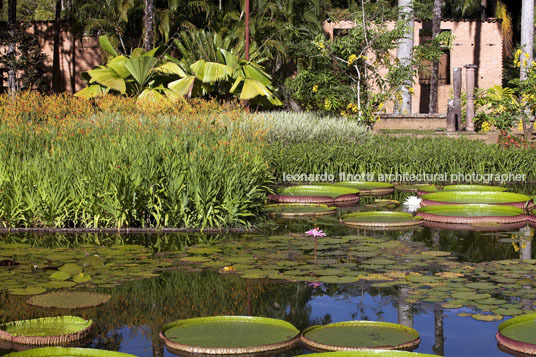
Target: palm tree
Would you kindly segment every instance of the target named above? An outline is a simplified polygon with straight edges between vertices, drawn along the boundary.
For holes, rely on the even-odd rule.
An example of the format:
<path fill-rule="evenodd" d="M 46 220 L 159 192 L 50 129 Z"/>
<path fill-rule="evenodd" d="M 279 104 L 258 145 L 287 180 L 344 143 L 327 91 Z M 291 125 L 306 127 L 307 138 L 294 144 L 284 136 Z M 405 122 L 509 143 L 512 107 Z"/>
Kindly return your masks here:
<path fill-rule="evenodd" d="M 144 46 L 145 51 L 149 51 L 153 48 L 154 44 L 154 5 L 153 0 L 145 0 L 145 10 L 144 23 L 145 27 Z"/>
<path fill-rule="evenodd" d="M 53 90 L 56 94 L 61 91 L 60 68 L 60 55 L 59 51 L 60 43 L 60 38 L 61 24 L 60 26 L 61 14 L 62 0 L 56 0 L 55 14 L 54 31 L 53 56 L 53 77 L 52 75 L 53 83 Z"/>
<path fill-rule="evenodd" d="M 432 69 L 430 81 L 430 90 L 429 113 L 437 113 L 438 101 L 439 75 L 439 60 L 435 60 L 432 64 Z M 433 12 L 432 25 L 432 39 L 436 38 L 440 34 L 441 18 L 441 12 L 442 0 L 434 0 Z"/>
<path fill-rule="evenodd" d="M 414 35 L 414 21 L 413 0 L 398 0 L 399 20 L 404 22 L 406 27 L 404 37 L 399 42 L 397 49 L 397 58 L 400 67 L 407 67 L 411 66 L 413 53 Z M 412 99 L 410 91 L 412 83 L 409 77 L 401 87 L 401 102 L 395 104 L 395 112 L 402 113 L 411 113 Z"/>
<path fill-rule="evenodd" d="M 534 25 L 534 0 L 522 0 L 521 29 L 521 49 L 522 51 L 520 61 L 521 62 L 520 77 L 521 80 L 525 80 L 527 77 L 527 71 L 530 67 L 533 59 Z"/>
<path fill-rule="evenodd" d="M 16 22 L 17 21 L 16 16 L 17 0 L 8 0 L 8 20 L 9 34 L 11 41 L 9 45 L 7 54 L 9 58 L 13 57 L 12 63 L 14 63 L 14 60 L 16 48 L 15 38 Z M 12 67 L 8 69 L 8 91 L 11 96 L 15 96 L 17 91 L 16 70 Z"/>

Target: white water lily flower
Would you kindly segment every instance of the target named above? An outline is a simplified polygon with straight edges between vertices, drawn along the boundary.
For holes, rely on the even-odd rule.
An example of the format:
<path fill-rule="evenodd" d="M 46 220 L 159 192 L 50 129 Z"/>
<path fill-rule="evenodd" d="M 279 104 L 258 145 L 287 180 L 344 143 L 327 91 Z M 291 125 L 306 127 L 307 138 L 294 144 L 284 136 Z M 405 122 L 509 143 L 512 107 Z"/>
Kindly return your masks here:
<path fill-rule="evenodd" d="M 403 205 L 406 210 L 411 213 L 416 212 L 421 206 L 422 199 L 416 196 L 409 196 L 403 203 Z"/>

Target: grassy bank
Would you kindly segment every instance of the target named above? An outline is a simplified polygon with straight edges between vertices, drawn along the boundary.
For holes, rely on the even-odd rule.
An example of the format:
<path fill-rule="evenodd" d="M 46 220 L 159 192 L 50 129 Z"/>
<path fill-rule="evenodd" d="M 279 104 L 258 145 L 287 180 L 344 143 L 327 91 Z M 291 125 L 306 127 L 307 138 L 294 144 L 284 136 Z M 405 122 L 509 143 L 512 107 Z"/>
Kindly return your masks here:
<path fill-rule="evenodd" d="M 14 101 L 5 96 L 0 97 L 0 227 L 243 227 L 252 224 L 261 210 L 271 185 L 282 180 L 282 174 L 333 174 L 337 179 L 339 173 L 408 174 L 427 173 L 525 174 L 528 181 L 536 181 L 536 151 L 532 149 L 508 149 L 462 139 L 420 139 L 373 136 L 355 122 L 306 114 L 266 113 L 248 115 L 235 105 L 222 105 L 212 102 L 179 102 L 142 103 L 129 99 L 105 97 L 95 103 L 66 96 L 45 97 L 27 92 Z"/>

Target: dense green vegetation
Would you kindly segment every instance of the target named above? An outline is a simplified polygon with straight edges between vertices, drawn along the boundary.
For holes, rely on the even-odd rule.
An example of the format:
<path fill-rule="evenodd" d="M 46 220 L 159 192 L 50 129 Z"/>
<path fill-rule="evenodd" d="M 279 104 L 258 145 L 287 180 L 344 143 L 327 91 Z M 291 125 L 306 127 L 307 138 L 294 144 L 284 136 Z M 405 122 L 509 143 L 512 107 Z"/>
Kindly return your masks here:
<path fill-rule="evenodd" d="M 22 93 L 15 102 L 6 96 L 0 97 L 0 224 L 6 227 L 224 227 L 248 226 L 258 216 L 273 182 L 283 182 L 283 174 L 333 174 L 336 181 L 341 179 L 339 173 L 352 174 L 371 173 L 376 176 L 365 180 L 381 180 L 378 174 L 446 174 L 450 180 L 450 174 L 525 174 L 528 181 L 536 180 L 536 152 L 530 149 L 516 148 L 508 149 L 471 140 L 393 138 L 385 136 L 373 136 L 355 121 L 302 115 L 308 120 L 300 120 L 297 114 L 247 114 L 237 106 L 198 101 L 193 102 L 175 101 L 146 102 L 108 96 L 93 102 L 68 96 L 41 96 L 34 93 Z"/>

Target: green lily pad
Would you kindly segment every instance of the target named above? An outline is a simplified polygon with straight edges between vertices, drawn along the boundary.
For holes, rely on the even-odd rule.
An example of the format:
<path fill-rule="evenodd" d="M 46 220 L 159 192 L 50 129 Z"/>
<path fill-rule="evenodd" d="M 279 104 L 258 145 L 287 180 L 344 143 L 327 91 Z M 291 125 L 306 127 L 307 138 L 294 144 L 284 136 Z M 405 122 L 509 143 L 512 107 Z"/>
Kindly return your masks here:
<path fill-rule="evenodd" d="M 506 192 L 486 191 L 466 191 L 468 192 L 460 191 L 443 191 L 441 192 L 428 193 L 421 196 L 425 205 L 426 205 L 426 201 L 445 202 L 449 203 L 466 204 L 519 204 L 523 205 L 532 199 L 529 196 L 522 194 Z"/>
<path fill-rule="evenodd" d="M 478 313 L 476 314 L 472 314 L 471 317 L 476 320 L 483 321 L 491 322 L 492 321 L 499 321 L 503 319 L 503 317 L 502 315 L 492 314 L 486 314 Z"/>
<path fill-rule="evenodd" d="M 406 192 L 418 192 L 416 191 L 433 192 L 438 191 L 438 189 L 435 185 L 429 184 L 415 184 L 411 185 L 396 185 L 395 188 L 397 191 Z"/>
<path fill-rule="evenodd" d="M 290 186 L 283 189 L 279 190 L 277 195 L 271 195 L 269 198 L 274 201 L 284 203 L 296 203 L 300 202 L 305 203 L 331 203 L 338 200 L 355 202 L 359 200 L 359 190 L 352 188 L 343 186 L 339 186 L 331 184 L 320 184 L 316 185 L 306 185 Z"/>
<path fill-rule="evenodd" d="M 35 287 L 18 288 L 14 289 L 10 289 L 9 292 L 12 295 L 35 295 L 40 294 L 46 292 L 46 288 L 38 286 L 33 286 Z"/>
<path fill-rule="evenodd" d="M 499 186 L 477 185 L 448 185 L 444 186 L 443 191 L 476 191 L 497 192 L 503 192 L 508 190 L 508 188 Z"/>
<path fill-rule="evenodd" d="M 133 355 L 120 352 L 97 349 L 67 347 L 66 347 L 43 347 L 23 351 L 10 353 L 3 357 L 63 357 L 67 356 L 78 357 L 137 357 Z"/>
<path fill-rule="evenodd" d="M 317 204 L 295 203 L 284 203 L 282 204 L 271 204 L 265 206 L 265 212 L 272 214 L 278 215 L 284 217 L 309 216 L 331 215 L 337 213 L 336 207 L 330 207 L 324 204 Z"/>
<path fill-rule="evenodd" d="M 59 292 L 50 293 L 34 296 L 26 301 L 29 304 L 35 306 L 49 308 L 53 308 L 74 309 L 91 307 L 101 305 L 109 301 L 111 297 L 110 295 L 90 292 L 67 292 L 63 291 Z"/>
<path fill-rule="evenodd" d="M 362 348 L 375 349 L 397 349 L 410 348 L 416 346 L 420 341 L 418 332 L 413 329 L 400 325 L 386 322 L 364 321 L 349 321 L 345 322 L 334 323 L 323 326 L 312 326 L 303 331 L 301 339 L 306 346 L 321 350 L 328 350 L 332 351 L 337 350 Z"/>
<path fill-rule="evenodd" d="M 500 324 L 498 327 L 497 339 L 500 344 L 512 350 L 528 354 L 536 354 L 536 333 L 534 333 L 536 324 L 536 312 L 515 317 Z"/>
<path fill-rule="evenodd" d="M 92 321 L 74 316 L 60 316 L 58 317 L 47 317 L 35 319 L 17 321 L 0 324 L 0 331 L 4 331 L 0 335 L 0 339 L 8 340 L 14 343 L 47 345 L 62 344 L 77 340 L 85 336 L 88 332 L 92 325 Z"/>
<path fill-rule="evenodd" d="M 299 332 L 294 326 L 287 322 L 280 320 L 258 317 L 234 316 L 215 316 L 211 317 L 194 318 L 176 321 L 163 326 L 162 335 L 167 346 L 180 351 L 194 351 L 198 353 L 216 353 L 220 354 L 256 352 L 274 350 L 295 345 L 298 340 Z"/>
<path fill-rule="evenodd" d="M 61 281 L 66 280 L 71 278 L 71 274 L 65 272 L 59 271 L 58 272 L 54 272 L 54 273 L 50 275 L 50 278 L 54 280 L 59 280 Z"/>
<path fill-rule="evenodd" d="M 64 265 L 57 269 L 63 272 L 67 273 L 71 275 L 75 275 L 81 273 L 83 269 L 79 265 L 71 263 L 69 263 Z"/>
<path fill-rule="evenodd" d="M 347 225 L 355 227 L 398 227 L 417 226 L 423 223 L 421 219 L 413 217 L 411 214 L 402 212 L 380 211 L 375 211 L 373 212 L 356 212 L 345 215 L 341 218 L 341 222 Z"/>
<path fill-rule="evenodd" d="M 341 182 L 334 183 L 336 185 L 358 189 L 361 196 L 374 195 L 383 195 L 392 193 L 395 189 L 393 184 L 382 182 L 375 182 L 353 181 L 345 181 Z"/>

